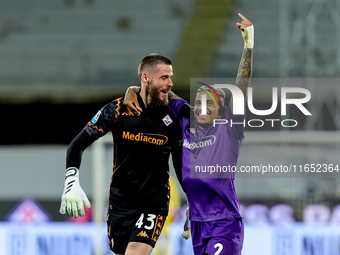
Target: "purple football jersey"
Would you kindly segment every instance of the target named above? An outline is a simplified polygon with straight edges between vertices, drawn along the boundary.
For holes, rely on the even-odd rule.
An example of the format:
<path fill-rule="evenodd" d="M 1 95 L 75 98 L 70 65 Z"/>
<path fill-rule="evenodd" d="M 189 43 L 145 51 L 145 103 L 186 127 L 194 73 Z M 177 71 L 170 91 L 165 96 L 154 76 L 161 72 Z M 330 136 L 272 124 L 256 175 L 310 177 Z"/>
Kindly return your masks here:
<path fill-rule="evenodd" d="M 182 176 L 182 181 L 184 189 L 187 195 L 190 211 L 190 220 L 204 222 L 222 219 L 241 218 L 239 203 L 235 190 L 234 181 L 236 166 L 241 144 L 244 138 L 244 115 L 233 115 L 229 106 L 222 117 L 223 123 L 203 129 L 199 128 L 195 120 L 190 121 L 190 117 L 185 115 L 181 114 L 183 107 L 188 107 L 186 101 L 181 99 L 175 99 L 170 102 L 170 107 L 173 111 L 176 117 L 179 118 L 183 134 Z"/>

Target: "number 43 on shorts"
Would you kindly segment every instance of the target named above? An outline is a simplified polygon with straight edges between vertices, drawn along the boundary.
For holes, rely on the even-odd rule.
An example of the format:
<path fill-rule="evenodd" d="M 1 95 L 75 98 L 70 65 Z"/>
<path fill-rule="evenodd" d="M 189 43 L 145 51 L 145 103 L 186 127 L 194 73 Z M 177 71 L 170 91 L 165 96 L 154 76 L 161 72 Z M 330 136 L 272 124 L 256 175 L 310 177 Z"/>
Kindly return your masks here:
<path fill-rule="evenodd" d="M 144 227 L 145 229 L 150 230 L 154 227 L 156 216 L 155 214 L 148 214 L 146 219 L 149 224 L 145 224 Z M 144 213 L 142 213 L 140 217 L 136 223 L 135 225 L 137 228 L 141 228 L 143 227 L 144 219 Z"/>
<path fill-rule="evenodd" d="M 147 214 L 142 213 L 134 226 L 138 229 L 143 229 L 139 232 L 138 236 L 139 235 L 150 238 L 154 241 L 157 242 L 158 238 L 161 233 L 165 219 L 166 218 L 164 215 L 160 214 L 150 214 L 152 213 Z"/>

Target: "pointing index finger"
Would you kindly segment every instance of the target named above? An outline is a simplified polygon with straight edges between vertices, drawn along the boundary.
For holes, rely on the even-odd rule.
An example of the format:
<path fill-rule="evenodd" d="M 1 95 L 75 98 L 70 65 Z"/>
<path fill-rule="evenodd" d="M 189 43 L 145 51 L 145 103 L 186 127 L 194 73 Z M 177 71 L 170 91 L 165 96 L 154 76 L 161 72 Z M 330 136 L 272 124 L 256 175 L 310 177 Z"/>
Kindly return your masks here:
<path fill-rule="evenodd" d="M 244 21 L 249 21 L 247 18 L 240 13 L 238 13 L 238 16 Z"/>

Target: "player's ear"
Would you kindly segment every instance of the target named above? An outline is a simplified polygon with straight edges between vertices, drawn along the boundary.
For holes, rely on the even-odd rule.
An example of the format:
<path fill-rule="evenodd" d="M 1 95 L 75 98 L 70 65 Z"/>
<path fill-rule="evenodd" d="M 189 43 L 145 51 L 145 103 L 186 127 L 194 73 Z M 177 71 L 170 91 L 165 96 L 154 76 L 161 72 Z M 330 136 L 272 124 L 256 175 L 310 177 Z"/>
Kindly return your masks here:
<path fill-rule="evenodd" d="M 144 72 L 143 72 L 141 76 L 141 81 L 145 83 L 147 83 L 149 81 L 149 77 L 148 73 Z"/>

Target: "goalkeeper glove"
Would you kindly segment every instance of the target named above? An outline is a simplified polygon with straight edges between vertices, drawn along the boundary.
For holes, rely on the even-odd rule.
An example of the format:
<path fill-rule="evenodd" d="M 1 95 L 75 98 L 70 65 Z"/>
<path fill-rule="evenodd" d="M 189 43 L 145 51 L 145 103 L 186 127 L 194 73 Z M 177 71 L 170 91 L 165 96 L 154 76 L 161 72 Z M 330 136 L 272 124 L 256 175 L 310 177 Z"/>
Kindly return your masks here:
<path fill-rule="evenodd" d="M 65 213 L 69 216 L 73 216 L 75 219 L 79 216 L 85 216 L 84 204 L 86 208 L 90 208 L 91 205 L 85 193 L 81 187 L 79 183 L 79 172 L 78 168 L 71 167 L 66 169 L 65 175 L 65 179 L 64 190 L 61 198 L 61 202 L 60 213 L 65 215 Z"/>
<path fill-rule="evenodd" d="M 188 239 L 191 237 L 190 220 L 189 222 L 189 207 L 187 207 L 186 212 L 186 220 L 184 224 L 184 230 L 182 234 L 182 237 L 187 240 Z"/>

